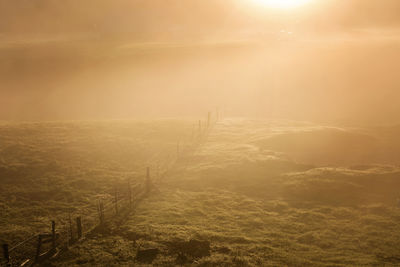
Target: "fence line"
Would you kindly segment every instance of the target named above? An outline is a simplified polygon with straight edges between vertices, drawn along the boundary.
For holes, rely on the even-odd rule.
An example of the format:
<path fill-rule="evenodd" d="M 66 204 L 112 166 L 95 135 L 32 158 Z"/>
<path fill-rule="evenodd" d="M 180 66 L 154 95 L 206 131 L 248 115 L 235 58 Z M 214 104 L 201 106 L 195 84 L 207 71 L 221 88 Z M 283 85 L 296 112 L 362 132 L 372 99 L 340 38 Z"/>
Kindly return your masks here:
<path fill-rule="evenodd" d="M 176 152 L 168 154 L 166 161 L 157 160 L 156 171 L 156 175 L 154 179 L 151 178 L 150 167 L 146 167 L 146 177 L 143 182 L 135 184 L 132 188 L 130 179 L 127 180 L 127 185 L 124 190 L 121 190 L 122 184 L 115 186 L 114 195 L 112 200 L 98 199 L 95 212 L 91 214 L 81 214 L 75 217 L 75 226 L 69 212 L 66 220 L 57 220 L 62 225 L 57 229 L 56 221 L 52 219 L 50 231 L 45 233 L 37 233 L 10 248 L 8 244 L 3 244 L 3 257 L 0 261 L 0 266 L 31 266 L 42 262 L 48 259 L 57 257 L 61 251 L 79 241 L 84 239 L 86 235 L 105 225 L 106 223 L 106 212 L 111 212 L 111 218 L 118 216 L 124 209 L 131 212 L 141 200 L 148 196 L 154 186 L 168 175 L 169 171 L 174 168 L 181 158 L 191 153 L 195 153 L 197 149 L 205 140 L 212 129 L 219 119 L 219 115 L 217 110 L 216 119 L 212 121 L 212 113 L 208 112 L 205 122 L 199 120 L 197 136 L 195 132 L 195 125 L 193 128 L 190 142 L 187 147 L 179 140 L 177 141 Z M 91 205 L 87 205 L 82 208 L 90 208 Z M 159 151 L 156 156 L 163 155 Z M 113 222 L 110 218 L 109 222 Z"/>

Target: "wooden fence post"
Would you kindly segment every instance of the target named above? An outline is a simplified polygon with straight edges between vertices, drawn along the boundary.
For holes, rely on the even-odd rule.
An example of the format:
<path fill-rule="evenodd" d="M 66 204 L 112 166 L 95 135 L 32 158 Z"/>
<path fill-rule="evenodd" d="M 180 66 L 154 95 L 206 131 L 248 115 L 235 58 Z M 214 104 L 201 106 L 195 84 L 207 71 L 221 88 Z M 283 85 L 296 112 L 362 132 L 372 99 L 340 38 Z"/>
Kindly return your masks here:
<path fill-rule="evenodd" d="M 35 262 L 38 262 L 39 260 L 41 248 L 42 242 L 42 235 L 39 234 L 38 237 L 38 241 L 36 249 L 35 260 Z"/>
<path fill-rule="evenodd" d="M 207 128 L 211 127 L 210 126 L 211 118 L 211 112 L 208 112 L 207 123 Z"/>
<path fill-rule="evenodd" d="M 202 133 L 202 129 L 201 120 L 199 120 L 198 129 L 198 133 L 199 137 L 200 137 Z"/>
<path fill-rule="evenodd" d="M 219 120 L 219 108 L 217 108 L 216 111 L 216 122 L 220 121 Z"/>
<path fill-rule="evenodd" d="M 118 190 L 116 186 L 115 191 L 115 200 L 114 198 L 115 202 L 115 207 L 116 215 L 118 215 Z"/>
<path fill-rule="evenodd" d="M 132 192 L 130 180 L 128 178 L 128 188 L 129 202 L 130 207 L 132 207 L 133 202 L 132 199 Z"/>
<path fill-rule="evenodd" d="M 151 183 L 150 176 L 150 167 L 147 167 L 146 172 L 146 194 L 150 192 Z"/>
<path fill-rule="evenodd" d="M 98 209 L 99 217 L 100 225 L 103 225 L 104 223 L 104 205 L 102 201 L 103 200 L 99 200 L 98 205 Z"/>
<path fill-rule="evenodd" d="M 3 253 L 5 260 L 7 264 L 7 266 L 11 266 L 9 265 L 10 263 L 9 249 L 9 245 L 7 244 L 3 244 Z"/>
<path fill-rule="evenodd" d="M 81 239 L 82 237 L 82 223 L 81 218 L 79 215 L 76 219 L 77 231 L 78 239 Z"/>
<path fill-rule="evenodd" d="M 99 220 L 100 220 L 101 216 L 100 207 L 100 201 L 101 200 L 97 199 L 97 208 Z"/>
<path fill-rule="evenodd" d="M 104 225 L 105 221 L 104 208 L 104 204 L 102 200 L 100 203 L 101 218 L 101 224 Z"/>
<path fill-rule="evenodd" d="M 70 230 L 69 228 L 70 239 L 70 243 L 72 243 L 74 238 L 73 237 L 73 231 L 72 224 L 71 213 L 69 213 L 69 218 L 68 216 L 69 222 L 69 226 Z"/>
<path fill-rule="evenodd" d="M 55 227 L 56 225 L 54 219 L 52 222 L 51 220 L 52 226 L 51 226 L 52 242 L 52 250 L 55 250 L 56 248 L 56 231 Z"/>

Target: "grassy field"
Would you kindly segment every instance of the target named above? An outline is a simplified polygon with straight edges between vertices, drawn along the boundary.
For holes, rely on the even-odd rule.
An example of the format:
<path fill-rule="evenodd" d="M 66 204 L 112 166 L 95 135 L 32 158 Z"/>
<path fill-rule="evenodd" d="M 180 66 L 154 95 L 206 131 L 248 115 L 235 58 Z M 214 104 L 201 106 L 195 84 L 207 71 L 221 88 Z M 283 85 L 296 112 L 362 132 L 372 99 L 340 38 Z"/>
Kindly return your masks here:
<path fill-rule="evenodd" d="M 251 120 L 247 119 L 225 119 L 217 124 L 204 142 L 194 153 L 181 157 L 168 174 L 126 220 L 110 225 L 107 231 L 92 234 L 50 264 L 54 266 L 145 266 L 151 264 L 138 261 L 138 251 L 157 248 L 157 255 L 150 263 L 156 266 L 192 265 L 197 266 L 398 266 L 400 262 L 400 211 L 397 207 L 397 199 L 400 195 L 400 169 L 398 165 L 399 143 L 396 139 L 399 127 L 363 128 L 333 127 L 301 122 Z M 160 162 L 176 151 L 176 140 L 190 140 L 193 122 L 164 120 L 140 122 L 84 122 L 32 124 L 6 124 L 1 126 L 1 177 L 2 181 L 1 208 L 2 216 L 0 226 L 2 241 L 10 242 L 31 232 L 48 226 L 50 217 L 94 203 L 98 194 L 109 192 L 115 183 L 130 177 L 142 178 L 146 166 L 157 158 Z M 210 242 L 209 254 L 197 255 L 182 247 L 190 240 Z"/>
<path fill-rule="evenodd" d="M 1 184 L 0 207 L 1 214 L 0 223 L 1 241 L 13 244 L 39 231 L 48 231 L 51 218 L 60 223 L 65 222 L 69 213 L 76 215 L 96 214 L 96 203 L 99 198 L 112 198 L 115 186 L 129 179 L 133 184 L 143 181 L 147 167 L 162 166 L 163 162 L 176 154 L 176 143 L 179 139 L 183 143 L 191 138 L 192 124 L 187 121 L 167 120 L 158 121 L 64 122 L 32 123 L 3 123 L 0 127 L 0 170 Z"/>

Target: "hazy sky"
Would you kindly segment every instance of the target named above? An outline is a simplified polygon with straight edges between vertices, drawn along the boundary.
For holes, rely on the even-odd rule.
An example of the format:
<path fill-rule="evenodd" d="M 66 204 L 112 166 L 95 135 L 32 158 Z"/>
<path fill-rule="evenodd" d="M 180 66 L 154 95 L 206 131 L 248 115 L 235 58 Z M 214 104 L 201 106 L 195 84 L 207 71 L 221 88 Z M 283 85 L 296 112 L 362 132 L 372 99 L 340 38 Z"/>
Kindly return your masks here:
<path fill-rule="evenodd" d="M 131 38 L 180 37 L 186 38 L 188 34 L 201 36 L 216 32 L 220 34 L 236 32 L 274 29 L 283 25 L 295 26 L 303 30 L 325 32 L 336 30 L 352 30 L 385 28 L 389 29 L 398 28 L 400 21 L 400 1 L 396 0 L 313 0 L 305 7 L 299 9 L 280 12 L 255 5 L 256 0 L 109 0 L 65 0 L 61 1 L 51 0 L 0 0 L 0 32 L 7 33 L 24 33 L 28 34 L 41 33 L 80 33 L 84 32 L 99 33 L 127 33 Z"/>
<path fill-rule="evenodd" d="M 309 4 L 299 8 L 283 10 L 267 8 L 257 4 L 254 0 L 0 0 L 0 119 L 32 119 L 129 118 L 139 116 L 179 116 L 183 114 L 197 116 L 217 107 L 225 107 L 232 115 L 278 117 L 303 120 L 344 121 L 367 123 L 399 123 L 400 99 L 398 71 L 400 67 L 400 0 L 311 0 Z"/>

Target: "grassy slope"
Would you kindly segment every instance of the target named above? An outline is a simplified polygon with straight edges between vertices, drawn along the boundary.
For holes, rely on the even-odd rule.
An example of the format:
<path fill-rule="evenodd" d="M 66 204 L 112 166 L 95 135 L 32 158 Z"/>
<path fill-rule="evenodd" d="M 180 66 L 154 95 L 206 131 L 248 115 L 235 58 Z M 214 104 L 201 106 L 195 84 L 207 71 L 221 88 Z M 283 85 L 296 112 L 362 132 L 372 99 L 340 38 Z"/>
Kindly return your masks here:
<path fill-rule="evenodd" d="M 142 180 L 145 174 L 145 166 L 153 167 L 172 153 L 175 157 L 177 139 L 187 140 L 190 136 L 192 124 L 187 121 L 167 120 L 154 121 L 73 122 L 25 123 L 3 123 L 0 127 L 0 177 L 1 183 L 0 206 L 0 241 L 8 243 L 12 245 L 38 231 L 48 231 L 51 219 L 56 219 L 58 226 L 66 222 L 70 211 L 73 216 L 84 215 L 84 223 L 88 218 L 88 214 L 96 215 L 96 202 L 98 197 L 111 198 L 115 186 L 129 179 L 134 183 Z"/>
<path fill-rule="evenodd" d="M 283 265 L 296 266 L 313 265 L 318 266 L 399 265 L 400 211 L 395 207 L 400 181 L 400 170 L 395 166 L 372 164 L 394 161 L 397 154 L 396 129 L 344 129 L 317 126 L 305 123 L 252 121 L 248 120 L 225 120 L 217 125 L 206 142 L 192 156 L 183 158 L 158 186 L 158 190 L 138 207 L 137 212 L 121 224 L 112 226 L 109 232 L 94 235 L 85 242 L 75 247 L 54 263 L 58 266 L 84 265 L 89 266 L 132 266 L 137 248 L 158 248 L 162 251 L 153 264 L 174 266 L 177 255 L 170 251 L 169 242 L 173 240 L 203 239 L 211 241 L 212 255 L 190 263 L 208 266 L 257 265 L 272 266 Z M 0 199 L 1 218 L 0 223 L 1 241 L 12 244 L 33 232 L 48 229 L 50 219 L 65 220 L 66 213 L 83 214 L 94 211 L 96 198 L 100 195 L 110 198 L 115 184 L 130 178 L 140 180 L 146 166 L 166 159 L 171 152 L 175 152 L 177 139 L 188 140 L 192 129 L 190 121 L 85 122 L 25 124 L 3 124 L 0 128 L 0 175 L 2 183 Z M 363 165 L 340 167 L 344 160 L 337 156 L 338 147 L 346 152 L 345 161 L 350 165 L 362 161 Z M 368 151 L 376 151 L 378 157 L 363 158 Z"/>
<path fill-rule="evenodd" d="M 288 135 L 292 139 L 317 131 L 316 136 L 327 129 L 308 124 L 276 123 L 242 120 L 226 120 L 217 126 L 206 143 L 193 156 L 181 160 L 175 169 L 159 186 L 159 190 L 139 206 L 135 214 L 124 223 L 113 228 L 110 233 L 98 236 L 73 249 L 58 261 L 57 265 L 71 266 L 75 264 L 113 266 L 128 266 L 133 264 L 137 248 L 159 248 L 162 252 L 152 264 L 159 265 L 175 265 L 176 254 L 170 252 L 168 243 L 172 240 L 204 239 L 211 241 L 212 255 L 186 264 L 209 266 L 255 265 L 272 266 L 325 266 L 400 265 L 400 212 L 395 206 L 400 177 L 400 170 L 395 166 L 369 165 L 346 167 L 320 167 L 307 164 L 308 155 L 301 159 L 302 164 L 295 162 L 293 158 L 299 155 L 278 147 L 274 152 L 269 145 L 280 143 L 270 141 L 276 138 L 281 139 Z M 348 137 L 341 132 L 338 137 L 331 133 L 335 140 L 343 141 L 348 139 L 361 142 L 360 146 L 355 145 L 348 150 L 353 152 L 353 158 L 363 155 L 358 149 L 370 149 L 364 146 L 366 138 L 375 138 L 380 134 L 370 135 L 351 130 Z M 326 158 L 336 159 L 335 151 L 324 146 Z M 319 152 L 320 148 L 307 137 L 308 142 L 315 145 L 307 153 Z M 361 133 L 363 138 L 354 138 Z"/>

